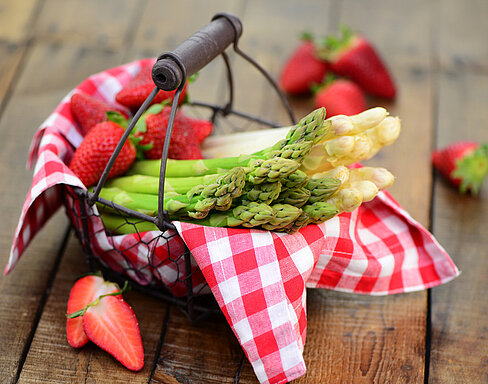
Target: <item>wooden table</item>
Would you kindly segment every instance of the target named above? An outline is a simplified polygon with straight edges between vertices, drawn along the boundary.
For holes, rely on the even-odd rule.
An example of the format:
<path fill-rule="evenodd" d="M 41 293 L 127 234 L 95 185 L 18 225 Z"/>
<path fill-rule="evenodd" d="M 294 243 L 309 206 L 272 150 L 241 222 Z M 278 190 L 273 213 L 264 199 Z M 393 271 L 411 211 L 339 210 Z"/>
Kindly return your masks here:
<path fill-rule="evenodd" d="M 217 11 L 229 11 L 240 17 L 245 27 L 240 46 L 276 76 L 297 42 L 297 35 L 305 28 L 323 37 L 344 22 L 367 35 L 385 57 L 397 81 L 400 93 L 395 103 L 386 105 L 381 100 L 369 100 L 370 105 L 385 105 L 393 115 L 401 116 L 404 129 L 399 140 L 368 163 L 388 167 L 398 178 L 390 191 L 413 216 L 431 230 L 451 255 L 464 274 L 454 281 L 428 291 L 383 297 L 369 297 L 318 290 L 308 291 L 308 332 L 304 355 L 309 372 L 296 383 L 350 383 L 355 382 L 398 383 L 479 383 L 488 381 L 488 281 L 487 233 L 488 217 L 488 188 L 477 198 L 459 195 L 431 171 L 430 150 L 463 139 L 488 142 L 488 23 L 488 3 L 484 0 L 391 1 L 329 0 L 288 1 L 226 0 L 162 2 L 157 0 L 0 0 L 0 104 L 2 216 L 0 223 L 1 264 L 5 266 L 18 217 L 32 178 L 24 166 L 30 141 L 37 127 L 71 88 L 93 73 L 139 58 L 153 56 L 173 48 L 209 21 Z M 64 315 L 68 293 L 75 277 L 87 269 L 80 246 L 69 230 L 68 218 L 60 211 L 34 240 L 11 275 L 0 279 L 0 370 L 1 383 L 128 383 L 257 383 L 254 373 L 223 317 L 217 316 L 198 324 L 192 324 L 173 306 L 133 291 L 127 297 L 139 319 L 146 352 L 146 364 L 142 373 L 131 373 L 98 348 L 90 346 L 75 351 L 66 343 Z M 286 122 L 286 115 L 269 87 L 249 65 L 234 59 L 237 80 L 236 104 L 241 109 L 267 118 Z M 225 100 L 225 75 L 220 63 L 213 63 L 202 72 L 192 94 L 195 99 L 215 101 Z M 309 99 L 291 100 L 299 117 L 312 108 Z"/>

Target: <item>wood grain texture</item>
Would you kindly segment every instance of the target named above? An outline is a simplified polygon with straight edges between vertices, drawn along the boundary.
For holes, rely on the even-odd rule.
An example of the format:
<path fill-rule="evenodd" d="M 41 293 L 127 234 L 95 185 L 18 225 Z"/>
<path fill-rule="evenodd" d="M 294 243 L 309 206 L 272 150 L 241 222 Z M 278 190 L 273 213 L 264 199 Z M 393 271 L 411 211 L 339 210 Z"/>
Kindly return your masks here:
<path fill-rule="evenodd" d="M 488 287 L 484 277 L 488 272 L 486 230 L 488 215 L 486 187 L 479 198 L 461 197 L 439 178 L 435 179 L 432 216 L 430 212 L 432 179 L 429 150 L 463 138 L 488 143 L 486 102 L 488 98 L 486 2 L 482 0 L 458 1 L 392 1 L 328 0 L 288 1 L 226 0 L 163 2 L 156 0 L 88 1 L 62 0 L 3 0 L 0 5 L 0 131 L 2 138 L 0 173 L 2 180 L 2 218 L 0 225 L 1 261 L 6 264 L 14 230 L 32 173 L 23 169 L 30 139 L 39 125 L 68 91 L 91 74 L 125 62 L 169 51 L 209 21 L 214 13 L 225 10 L 239 15 L 245 26 L 239 46 L 278 78 L 282 63 L 298 43 L 297 35 L 306 28 L 319 36 L 335 30 L 343 22 L 365 33 L 381 52 L 397 80 L 399 95 L 395 103 L 369 98 L 370 105 L 385 105 L 392 114 L 401 116 L 403 131 L 397 143 L 381 151 L 369 164 L 387 166 L 398 178 L 390 190 L 413 217 L 432 230 L 464 273 L 457 280 L 431 291 L 431 339 L 426 339 L 428 315 L 426 292 L 380 297 L 367 297 L 320 290 L 308 290 L 308 326 L 304 357 L 308 371 L 297 383 L 423 383 L 428 372 L 428 383 L 488 382 L 487 301 L 483 293 Z M 140 374 L 132 374 L 102 350 L 90 345 L 78 351 L 69 347 L 65 339 L 64 314 L 67 296 L 75 276 L 85 268 L 80 246 L 74 238 L 59 258 L 68 219 L 60 211 L 33 242 L 12 274 L 0 280 L 0 382 L 13 383 L 20 368 L 20 382 L 140 383 L 258 383 L 251 367 L 224 318 L 218 315 L 198 324 L 192 324 L 174 307 L 132 291 L 127 297 L 139 320 L 146 352 L 146 366 Z M 236 108 L 285 123 L 289 121 L 274 93 L 255 70 L 231 53 L 236 80 Z M 203 70 L 189 95 L 196 100 L 223 102 L 228 98 L 222 62 L 218 59 Z M 258 128 L 239 119 L 232 118 L 216 126 L 216 133 Z M 299 118 L 313 108 L 309 98 L 289 99 Z M 187 109 L 189 113 L 207 117 L 206 111 Z M 431 354 L 425 362 L 426 349 Z"/>
<path fill-rule="evenodd" d="M 35 33 L 38 39 L 49 41 L 60 44 L 72 44 L 92 46 L 122 50 L 129 35 L 133 19 L 138 13 L 138 2 L 134 0 L 107 0 L 103 1 L 91 0 L 78 1 L 74 0 L 45 0 L 36 27 Z"/>
<path fill-rule="evenodd" d="M 28 39 L 32 33 L 32 26 L 30 24 L 36 16 L 37 9 L 40 3 L 40 0 L 25 0 L 21 1 L 15 0 L 2 0 L 0 7 L 0 40 L 4 41 L 8 41 L 12 43 L 21 43 Z"/>
<path fill-rule="evenodd" d="M 198 383 L 232 383 L 243 356 L 242 350 L 223 316 L 215 316 L 196 324 L 190 323 L 176 308 L 172 308 L 164 340 L 163 346 L 153 378 L 151 383 L 166 383 L 166 377 L 173 377 L 181 384 Z M 256 382 L 255 375 L 251 375 L 252 383 Z"/>
<path fill-rule="evenodd" d="M 486 315 L 488 308 L 485 292 L 488 288 L 486 277 L 488 273 L 488 260 L 485 253 L 488 248 L 487 230 L 488 220 L 488 190 L 485 188 L 478 197 L 461 196 L 443 180 L 437 178 L 435 189 L 436 197 L 433 208 L 434 233 L 450 254 L 462 272 L 460 277 L 444 286 L 432 289 L 432 340 L 429 382 L 435 383 L 484 382 L 488 381 L 488 322 Z M 455 73 L 443 73 L 440 79 L 437 147 L 443 147 L 458 140 L 471 140 L 483 143 L 488 141 L 486 129 L 479 129 L 488 125 L 488 112 L 481 104 L 488 99 L 488 76 L 463 71 Z"/>
<path fill-rule="evenodd" d="M 462 271 L 460 277 L 444 286 L 432 289 L 432 332 L 429 379 L 430 383 L 486 382 L 488 378 L 488 353 L 487 342 L 488 322 L 486 318 L 488 307 L 485 292 L 488 286 L 485 277 L 488 272 L 486 227 L 488 223 L 488 192 L 485 188 L 478 197 L 461 196 L 438 176 L 435 185 L 435 198 L 433 206 L 433 231 Z M 468 7 L 449 1 L 438 3 L 437 13 L 441 15 L 436 37 L 439 42 L 436 53 L 440 64 L 436 134 L 436 148 L 442 148 L 455 141 L 468 140 L 484 143 L 488 141 L 487 131 L 488 115 L 485 104 L 488 97 L 488 77 L 485 70 L 487 49 L 482 36 L 487 34 L 486 24 L 477 22 L 486 10 L 486 2 L 472 1 Z"/>
<path fill-rule="evenodd" d="M 422 335 L 425 329 L 425 317 L 419 315 L 419 306 L 422 301 L 426 308 L 426 298 L 424 293 L 405 294 L 383 297 L 358 296 L 321 290 L 309 290 L 307 303 L 308 313 L 307 339 L 304 354 L 307 365 L 307 374 L 294 382 L 299 383 L 359 383 L 363 382 L 392 383 L 423 383 L 423 370 L 419 363 L 424 357 L 423 345 L 418 342 L 417 335 Z"/>

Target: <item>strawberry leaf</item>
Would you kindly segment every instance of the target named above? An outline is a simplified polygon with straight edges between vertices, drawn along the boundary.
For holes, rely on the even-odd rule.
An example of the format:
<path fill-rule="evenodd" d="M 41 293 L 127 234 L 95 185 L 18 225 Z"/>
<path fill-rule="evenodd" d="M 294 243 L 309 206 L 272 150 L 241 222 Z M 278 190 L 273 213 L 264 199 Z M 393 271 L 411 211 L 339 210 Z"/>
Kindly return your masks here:
<path fill-rule="evenodd" d="M 191 84 L 195 82 L 198 78 L 199 76 L 199 72 L 197 72 L 195 73 L 188 78 L 188 83 Z"/>
<path fill-rule="evenodd" d="M 141 116 L 139 120 L 137 122 L 135 126 L 135 131 L 138 132 L 145 133 L 147 130 L 146 117 L 148 116 Z"/>
<path fill-rule="evenodd" d="M 477 149 L 473 152 L 456 161 L 456 169 L 450 174 L 454 178 L 459 178 L 461 182 L 459 189 L 461 193 L 465 193 L 469 191 L 473 196 L 478 194 L 485 179 L 488 173 L 488 144 L 485 144 Z"/>
<path fill-rule="evenodd" d="M 116 111 L 108 111 L 106 112 L 107 120 L 108 120 L 116 123 L 120 125 L 125 128 L 129 127 L 128 126 L 128 122 L 126 118 L 120 113 Z"/>

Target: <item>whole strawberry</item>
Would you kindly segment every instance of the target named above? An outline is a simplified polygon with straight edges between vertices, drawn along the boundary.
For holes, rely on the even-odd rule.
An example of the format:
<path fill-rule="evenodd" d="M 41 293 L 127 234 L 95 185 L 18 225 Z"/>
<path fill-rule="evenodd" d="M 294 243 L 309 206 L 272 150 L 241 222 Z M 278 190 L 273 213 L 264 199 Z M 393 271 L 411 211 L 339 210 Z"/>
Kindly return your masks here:
<path fill-rule="evenodd" d="M 141 120 L 136 127 L 137 131 L 133 136 L 142 138 L 137 145 L 148 149 L 143 150 L 144 157 L 148 159 L 161 159 L 171 107 L 165 105 L 159 113 L 153 113 L 150 108 L 147 114 L 141 117 Z M 182 111 L 177 111 L 173 127 L 168 155 L 168 158 L 175 159 L 201 159 L 202 155 L 199 146 L 199 141 L 188 118 L 184 115 Z"/>
<path fill-rule="evenodd" d="M 120 125 L 111 121 L 105 121 L 94 126 L 88 133 L 80 145 L 76 150 L 70 163 L 70 169 L 78 176 L 85 186 L 89 187 L 96 184 L 100 178 L 109 160 L 124 132 L 124 128 Z M 123 174 L 130 168 L 136 157 L 136 148 L 129 139 L 124 145 L 115 162 L 108 176 L 110 178 Z"/>
<path fill-rule="evenodd" d="M 186 117 L 189 122 L 193 130 L 197 140 L 200 144 L 212 133 L 213 129 L 213 123 L 210 121 L 202 119 L 199 119 L 191 117 Z"/>
<path fill-rule="evenodd" d="M 352 80 L 362 88 L 366 92 L 372 95 L 388 99 L 394 99 L 396 95 L 396 88 L 392 78 L 386 66 L 374 47 L 365 37 L 354 33 L 349 29 L 344 26 L 341 31 L 342 35 L 339 39 L 331 36 L 327 37 L 323 43 L 317 48 L 319 56 L 329 62 L 331 71 L 339 75 L 344 76 Z"/>
<path fill-rule="evenodd" d="M 141 68 L 140 72 L 125 86 L 118 92 L 115 99 L 120 104 L 125 106 L 135 112 L 143 103 L 155 87 L 152 77 L 152 69 L 153 65 L 150 63 L 146 63 Z M 166 100 L 172 101 L 175 93 L 175 91 L 166 91 L 160 90 L 154 99 L 151 104 L 158 104 Z M 179 100 L 180 104 L 186 99 L 186 86 L 185 86 Z"/>
<path fill-rule="evenodd" d="M 107 120 L 107 111 L 117 111 L 127 118 L 128 114 L 121 109 L 86 94 L 80 93 L 74 93 L 70 101 L 70 106 L 73 116 L 80 127 L 84 137 L 88 133 L 90 129 L 98 123 Z"/>
<path fill-rule="evenodd" d="M 356 84 L 349 80 L 345 79 L 335 79 L 325 85 L 317 90 L 314 96 L 314 100 L 315 108 L 325 107 L 326 109 L 327 117 L 338 115 L 355 115 L 367 109 L 366 103 L 363 92 Z"/>
<path fill-rule="evenodd" d="M 327 72 L 327 63 L 323 60 L 318 58 L 314 44 L 310 36 L 305 36 L 302 43 L 298 47 L 292 54 L 285 63 L 280 76 L 279 83 L 282 89 L 289 94 L 306 94 L 311 92 L 311 87 L 315 84 L 320 84 Z"/>
<path fill-rule="evenodd" d="M 439 150 L 435 150 L 432 155 L 432 161 L 435 168 L 454 186 L 462 193 L 470 192 L 473 195 L 477 195 L 479 192 L 488 172 L 488 145 L 479 145 L 477 142 L 465 141 L 463 142 L 456 142 L 451 144 L 445 148 Z"/>

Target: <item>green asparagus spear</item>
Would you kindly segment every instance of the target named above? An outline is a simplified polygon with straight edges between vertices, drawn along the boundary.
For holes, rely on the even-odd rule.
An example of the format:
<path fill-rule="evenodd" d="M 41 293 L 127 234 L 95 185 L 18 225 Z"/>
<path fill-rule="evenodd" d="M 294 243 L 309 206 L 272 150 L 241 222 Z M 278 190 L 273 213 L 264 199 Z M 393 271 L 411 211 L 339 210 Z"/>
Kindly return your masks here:
<path fill-rule="evenodd" d="M 304 187 L 296 188 L 288 189 L 280 193 L 278 197 L 274 202 L 284 204 L 289 204 L 299 208 L 306 204 L 309 199 L 311 195 L 311 191 Z"/>
<path fill-rule="evenodd" d="M 281 181 L 275 182 L 265 182 L 258 184 L 246 183 L 242 197 L 241 195 L 241 200 L 245 201 L 254 202 L 259 202 L 269 204 L 275 200 L 279 195 L 281 191 Z"/>
<path fill-rule="evenodd" d="M 288 204 L 275 204 L 271 206 L 275 212 L 275 216 L 268 223 L 261 225 L 261 228 L 266 229 L 264 230 L 278 231 L 282 230 L 288 226 L 297 219 L 300 215 L 302 211 L 301 209 Z"/>
<path fill-rule="evenodd" d="M 307 204 L 302 207 L 302 212 L 298 218 L 290 225 L 286 229 L 287 233 L 292 233 L 297 231 L 301 228 L 306 226 L 310 224 L 318 224 L 326 221 L 337 215 L 339 211 L 336 206 L 328 203 L 322 202 L 315 202 L 311 204 Z"/>
<path fill-rule="evenodd" d="M 236 167 L 249 167 L 251 161 L 262 160 L 267 160 L 277 157 L 294 160 L 300 164 L 309 152 L 313 145 L 321 139 L 328 131 L 330 124 L 324 124 L 325 114 L 325 108 L 319 108 L 304 118 L 295 126 L 291 128 L 286 138 L 280 141 L 271 147 L 265 149 L 250 155 L 243 155 L 234 157 L 194 160 L 177 160 L 167 159 L 165 177 L 186 177 L 206 175 L 220 172 L 224 169 L 230 169 Z M 161 160 L 143 160 L 136 161 L 127 174 L 139 174 L 153 176 L 159 176 L 160 172 Z"/>
<path fill-rule="evenodd" d="M 316 178 L 318 179 L 311 178 L 304 188 L 308 189 L 311 193 L 309 200 L 308 198 L 308 203 L 314 203 L 319 201 L 323 201 L 330 197 L 338 190 L 341 185 L 341 180 L 330 177 L 325 177 L 323 178 Z"/>

